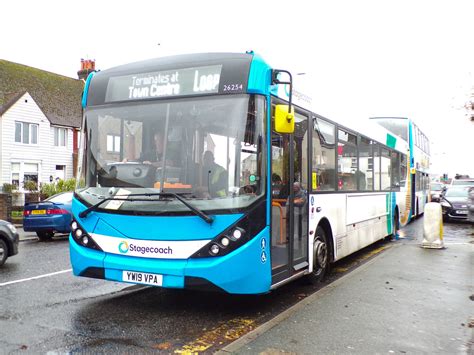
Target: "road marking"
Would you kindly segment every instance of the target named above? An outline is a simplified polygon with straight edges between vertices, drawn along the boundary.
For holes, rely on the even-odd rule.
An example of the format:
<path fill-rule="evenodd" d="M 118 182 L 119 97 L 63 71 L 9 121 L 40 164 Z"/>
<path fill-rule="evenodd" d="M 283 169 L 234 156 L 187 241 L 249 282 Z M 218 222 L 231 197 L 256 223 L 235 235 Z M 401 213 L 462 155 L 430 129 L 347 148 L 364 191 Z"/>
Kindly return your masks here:
<path fill-rule="evenodd" d="M 4 283 L 0 283 L 0 287 L 9 285 L 33 280 L 43 278 L 60 274 L 70 272 L 73 270 L 71 269 L 66 269 L 68 270 L 64 270 L 47 274 L 37 276 L 29 278 L 22 279 L 13 281 L 6 282 Z"/>
<path fill-rule="evenodd" d="M 218 344 L 223 344 L 224 340 L 231 341 L 235 341 L 255 328 L 255 320 L 244 318 L 235 318 L 209 331 L 207 331 L 197 339 L 185 345 L 180 349 L 173 350 L 175 354 L 180 354 L 185 355 L 201 353 Z"/>

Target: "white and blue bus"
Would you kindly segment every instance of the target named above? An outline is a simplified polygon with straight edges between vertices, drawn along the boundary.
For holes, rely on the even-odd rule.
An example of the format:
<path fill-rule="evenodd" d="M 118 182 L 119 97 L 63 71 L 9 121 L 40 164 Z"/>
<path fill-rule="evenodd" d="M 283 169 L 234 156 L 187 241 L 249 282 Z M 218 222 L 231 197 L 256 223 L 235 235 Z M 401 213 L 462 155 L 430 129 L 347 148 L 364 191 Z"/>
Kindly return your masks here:
<path fill-rule="evenodd" d="M 408 142 L 408 147 L 406 154 L 403 158 L 401 176 L 402 176 L 401 189 L 405 194 L 407 203 L 406 208 L 401 217 L 402 226 L 412 219 L 417 217 L 423 214 L 425 205 L 429 201 L 430 179 L 429 173 L 430 159 L 430 143 L 427 137 L 411 119 L 403 117 L 373 117 L 372 119 L 398 138 Z"/>
<path fill-rule="evenodd" d="M 376 124 L 368 134 L 351 130 L 312 112 L 303 95 L 293 91 L 292 78 L 289 72 L 272 68 L 259 55 L 250 52 L 241 54 L 207 54 L 174 56 L 125 65 L 91 74 L 86 82 L 83 98 L 84 115 L 78 173 L 78 185 L 74 196 L 70 254 L 74 275 L 170 288 L 215 289 L 238 294 L 254 294 L 265 293 L 296 278 L 305 277 L 314 282 L 321 280 L 332 263 L 384 237 L 396 234 L 409 203 L 401 186 L 406 175 L 408 142 Z"/>

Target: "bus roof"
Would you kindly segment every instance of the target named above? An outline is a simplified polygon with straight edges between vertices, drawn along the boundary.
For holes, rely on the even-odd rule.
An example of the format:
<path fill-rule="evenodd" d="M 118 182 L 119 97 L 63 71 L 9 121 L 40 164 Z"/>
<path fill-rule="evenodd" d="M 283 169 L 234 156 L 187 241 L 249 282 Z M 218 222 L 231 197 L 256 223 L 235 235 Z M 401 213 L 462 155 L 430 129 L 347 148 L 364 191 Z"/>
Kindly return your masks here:
<path fill-rule="evenodd" d="M 191 54 L 172 56 L 152 59 L 123 65 L 95 73 L 91 81 L 87 96 L 87 105 L 99 105 L 113 102 L 175 97 L 209 94 L 235 94 L 247 92 L 250 68 L 254 53 L 205 53 L 203 54 Z"/>

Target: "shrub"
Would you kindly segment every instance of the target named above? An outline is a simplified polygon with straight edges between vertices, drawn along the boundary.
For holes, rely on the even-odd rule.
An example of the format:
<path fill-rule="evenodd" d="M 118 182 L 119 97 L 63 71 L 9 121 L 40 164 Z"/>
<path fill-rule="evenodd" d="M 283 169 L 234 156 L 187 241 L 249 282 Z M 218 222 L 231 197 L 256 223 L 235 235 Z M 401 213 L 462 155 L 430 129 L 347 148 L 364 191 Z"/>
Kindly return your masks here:
<path fill-rule="evenodd" d="M 35 181 L 27 180 L 28 181 L 24 181 L 23 186 L 24 189 L 31 192 L 36 191 L 37 191 L 37 183 Z"/>
<path fill-rule="evenodd" d="M 8 183 L 4 183 L 3 186 L 3 192 L 6 193 L 11 193 L 17 190 L 17 186 L 13 184 Z"/>
<path fill-rule="evenodd" d="M 76 184 L 76 180 L 73 178 L 65 180 L 60 180 L 56 183 L 47 183 L 41 184 L 40 192 L 45 197 L 43 198 L 47 198 L 61 192 L 74 191 Z"/>

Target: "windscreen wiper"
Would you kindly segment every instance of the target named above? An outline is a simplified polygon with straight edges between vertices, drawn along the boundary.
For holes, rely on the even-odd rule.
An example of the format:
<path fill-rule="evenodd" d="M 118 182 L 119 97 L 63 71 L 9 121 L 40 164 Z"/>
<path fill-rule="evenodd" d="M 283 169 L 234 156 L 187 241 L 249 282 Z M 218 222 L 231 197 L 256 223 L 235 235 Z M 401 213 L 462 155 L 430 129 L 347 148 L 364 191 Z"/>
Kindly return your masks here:
<path fill-rule="evenodd" d="M 214 217 L 208 215 L 188 202 L 183 198 L 177 194 L 171 193 L 165 192 L 167 193 L 153 193 L 137 194 L 133 194 L 121 196 L 108 197 L 89 207 L 80 213 L 79 212 L 79 217 L 83 218 L 87 216 L 90 212 L 94 211 L 104 203 L 107 201 L 126 201 L 130 202 L 141 201 L 149 202 L 151 199 L 145 199 L 135 198 L 131 199 L 128 197 L 136 197 L 140 196 L 149 197 L 153 196 L 166 197 L 174 197 L 182 203 L 187 207 L 194 213 L 201 218 L 206 222 L 210 224 L 214 221 Z"/>

